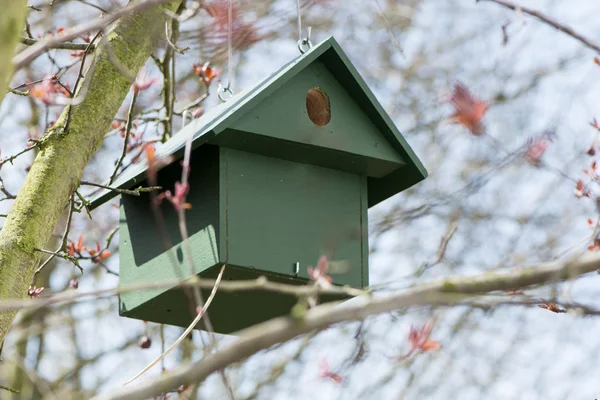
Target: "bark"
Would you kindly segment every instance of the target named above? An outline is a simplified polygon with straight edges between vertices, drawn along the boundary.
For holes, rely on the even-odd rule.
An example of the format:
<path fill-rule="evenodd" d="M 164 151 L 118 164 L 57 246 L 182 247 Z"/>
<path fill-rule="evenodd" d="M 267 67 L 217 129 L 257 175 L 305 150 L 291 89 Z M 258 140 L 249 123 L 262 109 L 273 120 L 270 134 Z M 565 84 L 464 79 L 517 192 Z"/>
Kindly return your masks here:
<path fill-rule="evenodd" d="M 121 19 L 102 40 L 94 54 L 85 78 L 90 82 L 82 84 L 88 88 L 84 101 L 69 109 L 65 109 L 53 128 L 49 130 L 40 143 L 39 152 L 0 233 L 0 299 L 24 298 L 41 255 L 33 249 L 45 247 L 70 197 L 78 187 L 84 169 L 99 146 L 113 119 L 128 93 L 132 82 L 126 75 L 135 76 L 148 59 L 158 43 L 162 41 L 166 16 L 163 10 L 175 11 L 182 0 L 174 0 L 163 5 L 150 7 Z M 0 314 L 0 344 L 4 339 L 17 312 L 3 310 Z M 115 58 L 119 61 L 114 64 L 110 61 Z"/>
<path fill-rule="evenodd" d="M 4 61 L 0 63 L 0 103 L 2 102 L 13 72 L 13 64 L 6 61 L 12 59 L 19 41 L 20 35 L 23 28 L 27 12 L 27 1 L 21 0 L 0 0 L 0 6 L 3 11 L 0 14 L 0 59 Z"/>

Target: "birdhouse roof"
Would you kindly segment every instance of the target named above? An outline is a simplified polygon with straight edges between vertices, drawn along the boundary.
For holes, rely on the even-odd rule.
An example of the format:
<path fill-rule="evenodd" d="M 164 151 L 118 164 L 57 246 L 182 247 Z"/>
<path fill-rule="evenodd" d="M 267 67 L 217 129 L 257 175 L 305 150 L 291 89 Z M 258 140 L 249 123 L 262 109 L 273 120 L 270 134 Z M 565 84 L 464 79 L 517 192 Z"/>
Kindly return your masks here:
<path fill-rule="evenodd" d="M 338 96 L 345 97 L 344 104 L 352 104 L 353 110 L 337 110 L 333 103 L 331 114 L 340 111 L 338 120 L 361 112 L 369 126 L 356 134 L 361 137 L 363 131 L 376 131 L 382 140 L 371 140 L 367 146 L 359 141 L 349 148 L 336 148 L 339 138 L 328 139 L 322 134 L 317 141 L 306 140 L 290 145 L 290 140 L 268 139 L 271 156 L 277 157 L 284 154 L 283 158 L 361 173 L 368 175 L 368 203 L 370 207 L 416 184 L 427 176 L 428 173 L 334 38 L 330 37 L 288 64 L 253 87 L 237 94 L 225 102 L 211 109 L 199 118 L 192 121 L 156 150 L 156 158 L 171 156 L 174 161 L 181 159 L 188 137 L 193 135 L 193 148 L 206 144 L 214 144 L 229 147 L 234 142 L 238 149 L 252 152 L 265 143 L 264 137 L 258 145 L 247 138 L 253 135 L 245 132 L 253 130 L 243 121 L 249 113 L 267 103 L 272 107 L 287 97 L 277 98 L 277 94 L 304 71 L 315 65 L 322 69 L 323 73 L 316 71 L 316 75 L 325 75 L 335 78 Z M 129 167 L 110 187 L 123 189 L 135 188 L 146 181 L 147 161 L 145 160 Z M 90 208 L 96 208 L 119 194 L 115 190 L 103 189 L 91 195 Z M 281 131 L 282 120 L 268 121 L 270 115 L 256 114 L 256 121 L 263 117 L 262 125 Z M 325 150 L 327 143 L 320 147 L 319 140 L 326 140 L 336 144 Z M 233 140 L 230 132 L 235 132 L 237 139 Z M 294 160 L 299 154 L 304 154 L 303 158 Z M 294 121 L 284 120 L 284 125 Z M 317 128 L 327 131 L 327 126 Z M 272 114 L 277 118 L 277 109 Z"/>

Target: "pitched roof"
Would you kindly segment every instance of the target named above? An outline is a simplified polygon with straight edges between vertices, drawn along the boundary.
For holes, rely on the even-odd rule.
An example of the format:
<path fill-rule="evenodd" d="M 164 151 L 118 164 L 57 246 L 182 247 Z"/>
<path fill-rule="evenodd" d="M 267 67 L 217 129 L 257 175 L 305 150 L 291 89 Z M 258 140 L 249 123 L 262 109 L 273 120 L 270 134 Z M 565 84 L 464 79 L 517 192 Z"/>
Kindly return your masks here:
<path fill-rule="evenodd" d="M 419 182 L 427 176 L 427 172 L 412 150 L 334 38 L 331 37 L 308 51 L 253 87 L 237 94 L 227 101 L 211 109 L 201 117 L 192 121 L 156 150 L 156 158 L 173 156 L 175 161 L 182 158 L 188 136 L 193 135 L 193 148 L 209 142 L 233 124 L 248 111 L 272 94 L 303 69 L 316 60 L 320 60 L 333 73 L 349 94 L 397 152 L 405 163 L 402 167 L 382 177 L 376 178 L 368 177 L 368 203 L 370 207 Z M 141 184 L 146 180 L 147 162 L 145 161 L 133 165 L 114 182 L 112 187 L 127 189 Z M 113 190 L 103 189 L 93 193 L 90 207 L 94 209 L 119 194 Z"/>

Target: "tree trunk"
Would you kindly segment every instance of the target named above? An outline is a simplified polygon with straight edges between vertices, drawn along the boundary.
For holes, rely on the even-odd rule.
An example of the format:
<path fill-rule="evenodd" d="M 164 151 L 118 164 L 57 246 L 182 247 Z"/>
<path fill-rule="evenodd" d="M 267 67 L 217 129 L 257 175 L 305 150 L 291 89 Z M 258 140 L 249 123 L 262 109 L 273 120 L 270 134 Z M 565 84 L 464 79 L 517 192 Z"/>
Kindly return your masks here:
<path fill-rule="evenodd" d="M 15 49 L 18 44 L 20 35 L 23 29 L 27 12 L 27 1 L 23 0 L 0 0 L 0 5 L 3 11 L 0 14 L 0 59 L 3 60 L 0 64 L 0 104 L 5 94 L 13 72 L 13 67 L 10 61 L 15 53 Z"/>
<path fill-rule="evenodd" d="M 136 76 L 164 35 L 165 10 L 175 11 L 181 0 L 174 0 L 161 6 L 154 6 L 124 18 L 103 38 L 88 69 L 83 86 L 89 85 L 83 102 L 71 108 L 67 107 L 56 123 L 39 143 L 39 152 L 10 211 L 0 235 L 0 299 L 21 298 L 25 297 L 41 254 L 33 249 L 45 247 L 70 197 L 78 187 L 84 169 L 97 149 L 126 96 L 132 83 L 125 75 Z M 0 315 L 0 344 L 4 339 L 17 312 L 4 310 Z M 116 65 L 111 62 L 114 57 L 118 60 Z"/>

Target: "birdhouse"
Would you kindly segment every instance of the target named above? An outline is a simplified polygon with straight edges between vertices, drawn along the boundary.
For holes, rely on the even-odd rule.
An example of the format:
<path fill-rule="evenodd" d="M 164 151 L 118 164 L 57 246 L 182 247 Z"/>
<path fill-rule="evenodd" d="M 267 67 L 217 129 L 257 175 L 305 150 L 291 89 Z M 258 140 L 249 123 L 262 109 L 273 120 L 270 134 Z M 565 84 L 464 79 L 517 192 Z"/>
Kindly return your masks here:
<path fill-rule="evenodd" d="M 193 135 L 190 184 L 187 200 L 192 206 L 186 213 L 189 244 L 182 242 L 176 211 L 167 201 L 162 204 L 162 227 L 156 220 L 148 193 L 137 196 L 123 195 L 120 204 L 120 285 L 177 281 L 190 277 L 192 264 L 197 276 L 214 279 L 225 264 L 224 280 L 246 280 L 263 276 L 272 281 L 294 284 L 307 284 L 310 279 L 307 268 L 316 264 L 321 255 L 327 255 L 333 284 L 362 288 L 368 286 L 368 208 L 412 186 L 426 177 L 427 172 L 335 40 L 330 37 L 246 92 L 240 93 L 191 122 L 156 151 L 156 158 L 171 156 L 172 163 L 158 172 L 158 185 L 170 190 L 181 177 L 181 160 L 187 139 Z M 208 312 L 216 333 L 230 333 L 277 316 L 286 315 L 297 301 L 294 296 L 257 289 L 248 291 L 218 290 Z M 172 288 L 132 291 L 120 295 L 120 314 L 127 317 L 187 327 L 195 315 L 190 312 L 189 299 L 181 288 L 174 284 Z M 147 164 L 140 163 L 132 166 L 112 186 L 125 189 L 147 184 Z M 110 190 L 99 193 L 92 201 L 93 209 L 118 194 Z M 341 297 L 323 296 L 320 301 L 332 301 Z M 207 290 L 203 294 L 205 300 L 211 291 Z"/>

